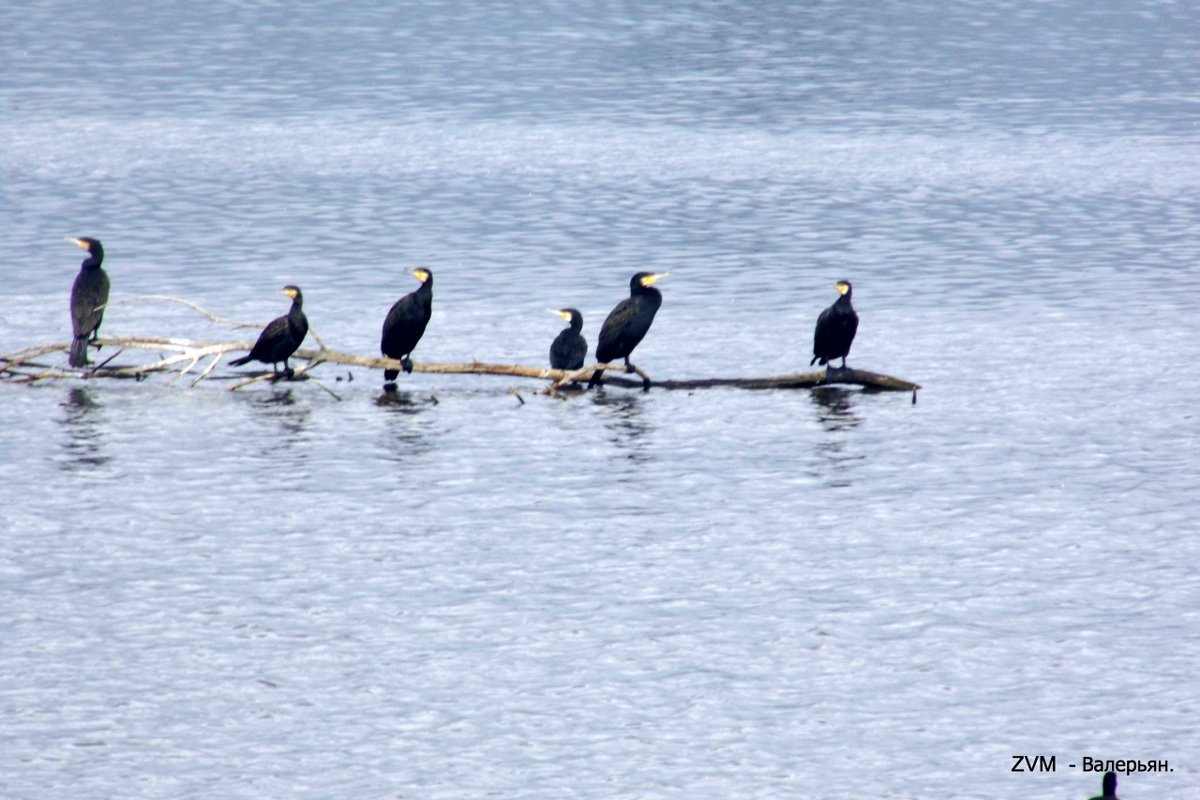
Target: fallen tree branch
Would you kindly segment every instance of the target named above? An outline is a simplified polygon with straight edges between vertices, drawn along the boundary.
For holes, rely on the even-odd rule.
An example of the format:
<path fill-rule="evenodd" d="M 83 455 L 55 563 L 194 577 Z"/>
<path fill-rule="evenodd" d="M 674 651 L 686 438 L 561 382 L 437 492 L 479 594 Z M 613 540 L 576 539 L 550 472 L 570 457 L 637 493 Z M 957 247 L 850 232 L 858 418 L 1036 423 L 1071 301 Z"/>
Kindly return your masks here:
<path fill-rule="evenodd" d="M 167 354 L 150 363 L 109 366 L 113 356 L 100 365 L 79 369 L 59 367 L 39 362 L 42 357 L 69 350 L 70 343 L 37 346 L 0 356 L 0 380 L 27 382 L 67 378 L 129 378 L 142 379 L 155 372 L 175 372 L 174 380 L 194 369 L 201 360 L 212 359 L 189 385 L 193 386 L 212 375 L 225 353 L 249 350 L 251 341 L 215 343 L 173 338 L 115 337 L 98 340 L 97 344 L 130 350 L 141 350 Z M 771 377 L 662 380 L 651 384 L 660 390 L 692 390 L 714 388 L 767 389 L 800 389 L 839 384 L 860 386 L 868 390 L 911 392 L 915 401 L 918 384 L 883 374 L 852 368 L 830 368 Z M 640 380 L 628 377 L 623 365 L 599 364 L 572 371 L 520 365 L 487 363 L 475 360 L 465 363 L 413 362 L 414 373 L 495 375 L 549 381 L 543 392 L 553 394 L 569 384 L 589 378 L 595 369 L 606 369 L 602 386 L 641 389 L 650 378 L 639 369 Z M 339 396 L 307 373 L 324 362 L 376 369 L 403 369 L 399 360 L 384 357 L 362 356 L 325 349 L 301 348 L 292 357 L 306 360 L 306 364 L 295 371 L 290 379 L 310 380 L 335 397 Z M 262 381 L 279 379 L 272 371 L 246 375 L 228 388 L 231 392 Z"/>

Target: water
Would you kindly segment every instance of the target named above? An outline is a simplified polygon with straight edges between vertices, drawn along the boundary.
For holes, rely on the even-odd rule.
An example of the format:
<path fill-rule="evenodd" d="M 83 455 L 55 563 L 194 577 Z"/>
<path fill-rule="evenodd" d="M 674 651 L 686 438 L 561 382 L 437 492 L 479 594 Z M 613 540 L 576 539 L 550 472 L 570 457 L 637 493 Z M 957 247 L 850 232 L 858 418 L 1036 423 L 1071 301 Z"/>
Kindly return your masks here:
<path fill-rule="evenodd" d="M 82 255 L 61 237 L 91 234 L 105 241 L 114 297 L 181 295 L 227 317 L 266 320 L 285 311 L 282 284 L 301 285 L 313 327 L 332 348 L 371 355 L 388 305 L 416 285 L 402 270 L 424 264 L 436 273 L 434 317 L 416 360 L 541 363 L 560 324 L 545 308 L 580 307 L 590 343 L 635 270 L 671 271 L 662 311 L 635 360 L 655 378 L 785 374 L 807 365 L 813 322 L 840 277 L 852 279 L 862 323 L 850 363 L 921 382 L 920 399 L 855 392 L 605 392 L 560 402 L 513 378 L 413 375 L 385 396 L 378 373 L 322 365 L 316 372 L 342 399 L 307 384 L 247 389 L 87 381 L 0 387 L 0 796 L 73 797 L 1090 797 L 1100 777 L 1064 766 L 1087 757 L 1168 759 L 1175 772 L 1122 778 L 1122 797 L 1189 797 L 1196 792 L 1199 620 L 1196 390 L 1200 138 L 1194 125 L 1196 9 L 1176 3 L 806 4 L 804 8 L 626 4 L 210 4 L 184 7 L 54 2 L 0 11 L 0 205 L 5 219 L 0 298 L 0 352 L 66 338 L 68 287 Z M 104 333 L 244 338 L 176 305 L 118 302 L 105 317 Z M 1055 774 L 1012 774 L 1012 754 L 1058 756 Z"/>

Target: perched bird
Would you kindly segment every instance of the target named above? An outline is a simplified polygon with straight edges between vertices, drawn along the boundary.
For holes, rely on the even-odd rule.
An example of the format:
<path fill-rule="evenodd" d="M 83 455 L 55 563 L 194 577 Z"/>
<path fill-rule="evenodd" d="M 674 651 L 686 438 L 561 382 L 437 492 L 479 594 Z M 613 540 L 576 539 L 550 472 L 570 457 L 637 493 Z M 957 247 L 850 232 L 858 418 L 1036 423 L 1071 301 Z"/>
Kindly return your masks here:
<path fill-rule="evenodd" d="M 248 355 L 229 362 L 231 366 L 239 366 L 253 360 L 272 364 L 273 370 L 278 374 L 277 362 L 283 361 L 284 373 L 290 377 L 293 373 L 287 362 L 300 346 L 308 331 L 308 322 L 302 310 L 303 296 L 300 289 L 292 284 L 283 288 L 282 293 L 292 298 L 292 304 L 288 313 L 273 320 L 264 328 Z"/>
<path fill-rule="evenodd" d="M 588 348 L 587 342 L 581 334 L 583 319 L 581 313 L 572 307 L 551 312 L 557 314 L 570 323 L 569 327 L 562 330 L 554 340 L 550 348 L 550 364 L 553 369 L 566 370 L 577 370 L 583 367 Z"/>
<path fill-rule="evenodd" d="M 841 296 L 830 306 L 821 312 L 817 321 L 814 334 L 813 357 L 809 365 L 819 362 L 822 366 L 837 358 L 842 358 L 842 368 L 846 367 L 846 359 L 858 328 L 858 316 L 851 303 L 852 287 L 848 281 L 840 280 L 834 286 Z"/>
<path fill-rule="evenodd" d="M 105 253 L 100 242 L 92 238 L 84 237 L 67 239 L 88 252 L 89 256 L 82 263 L 72 289 L 70 303 L 73 331 L 73 339 L 69 356 L 69 364 L 75 368 L 88 365 L 87 350 L 88 342 L 96 340 L 104 312 L 104 307 L 108 300 L 110 285 L 109 278 L 101 266 Z"/>
<path fill-rule="evenodd" d="M 1090 800 L 1118 800 L 1116 793 L 1117 777 L 1114 772 L 1109 771 L 1104 774 L 1102 781 L 1102 795 L 1090 798 Z"/>
<path fill-rule="evenodd" d="M 411 353 L 420 340 L 431 317 L 432 285 L 433 278 L 430 269 L 418 268 L 409 273 L 422 283 L 420 287 L 396 301 L 388 312 L 382 328 L 381 349 L 384 356 L 400 360 L 406 373 L 412 373 Z M 387 383 L 393 382 L 400 373 L 394 369 L 385 369 L 384 376 Z"/>
<path fill-rule="evenodd" d="M 652 285 L 670 273 L 639 272 L 630 279 L 630 296 L 617 304 L 604 321 L 599 336 L 596 352 L 597 360 L 603 364 L 619 358 L 624 358 L 627 372 L 635 372 L 635 367 L 629 362 L 629 356 L 647 333 L 662 302 L 662 293 Z M 587 387 L 592 388 L 600 382 L 604 370 L 598 369 L 592 374 Z"/>

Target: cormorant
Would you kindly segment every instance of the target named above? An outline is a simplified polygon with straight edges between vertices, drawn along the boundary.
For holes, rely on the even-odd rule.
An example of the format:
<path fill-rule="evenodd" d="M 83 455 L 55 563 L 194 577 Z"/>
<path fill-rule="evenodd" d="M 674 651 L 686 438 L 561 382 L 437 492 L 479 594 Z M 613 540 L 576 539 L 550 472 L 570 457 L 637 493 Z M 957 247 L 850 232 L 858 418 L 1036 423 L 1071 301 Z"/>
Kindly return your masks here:
<path fill-rule="evenodd" d="M 1114 772 L 1109 771 L 1104 774 L 1102 781 L 1102 795 L 1090 798 L 1090 800 L 1118 800 L 1116 793 L 1117 777 Z"/>
<path fill-rule="evenodd" d="M 587 342 L 581 334 L 583 319 L 581 313 L 572 307 L 551 312 L 557 314 L 570 323 L 569 327 L 562 330 L 554 340 L 550 348 L 550 364 L 553 369 L 572 371 L 583 367 L 588 348 Z"/>
<path fill-rule="evenodd" d="M 273 370 L 278 374 L 277 363 L 282 361 L 284 365 L 284 372 L 289 378 L 293 373 L 287 362 L 300 346 L 308 331 L 308 322 L 302 310 L 303 297 L 300 289 L 292 284 L 283 288 L 282 293 L 292 298 L 292 304 L 288 313 L 273 320 L 264 328 L 248 355 L 229 362 L 231 366 L 239 366 L 253 360 L 272 364 Z"/>
<path fill-rule="evenodd" d="M 848 281 L 840 280 L 834 286 L 841 296 L 830 306 L 821 312 L 817 321 L 814 334 L 813 357 L 809 365 L 819 362 L 822 366 L 837 358 L 842 358 L 842 367 L 846 368 L 846 359 L 858 327 L 858 316 L 851 303 L 852 287 Z"/>
<path fill-rule="evenodd" d="M 619 358 L 624 358 L 627 372 L 635 372 L 635 367 L 629 362 L 629 356 L 647 333 L 662 302 L 662 293 L 651 285 L 670 274 L 639 272 L 630 279 L 630 296 L 619 303 L 606 318 L 600 332 L 596 352 L 597 360 L 603 364 Z M 592 388 L 600 382 L 603 370 L 599 369 L 593 372 L 587 387 Z"/>
<path fill-rule="evenodd" d="M 72 288 L 70 303 L 73 331 L 73 336 L 68 363 L 75 368 L 88 365 L 87 350 L 89 340 L 95 341 L 109 295 L 110 284 L 108 276 L 101 266 L 104 256 L 103 247 L 98 240 L 86 237 L 67 239 L 88 252 L 90 256 L 84 260 Z"/>
<path fill-rule="evenodd" d="M 382 328 L 381 349 L 384 356 L 400 360 L 406 373 L 412 373 L 411 353 L 423 335 L 431 315 L 432 285 L 432 272 L 424 268 L 418 268 L 409 273 L 422 283 L 420 287 L 396 301 L 388 312 Z M 392 383 L 400 372 L 394 369 L 384 369 L 385 383 Z"/>

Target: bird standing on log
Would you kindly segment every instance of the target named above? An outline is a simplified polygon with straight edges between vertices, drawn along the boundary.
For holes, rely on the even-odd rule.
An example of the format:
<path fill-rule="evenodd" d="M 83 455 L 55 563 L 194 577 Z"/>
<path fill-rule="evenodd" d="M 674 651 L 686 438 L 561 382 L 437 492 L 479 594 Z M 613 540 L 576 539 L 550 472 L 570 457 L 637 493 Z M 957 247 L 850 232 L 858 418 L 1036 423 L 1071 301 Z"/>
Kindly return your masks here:
<path fill-rule="evenodd" d="M 819 362 L 822 366 L 837 358 L 842 358 L 842 368 L 846 368 L 846 359 L 858 328 L 858 316 L 851 303 L 852 287 L 849 281 L 840 280 L 834 285 L 840 296 L 831 306 L 821 312 L 817 321 L 814 334 L 813 357 L 809 365 Z"/>
<path fill-rule="evenodd" d="M 418 268 L 409 273 L 421 283 L 420 287 L 396 301 L 388 312 L 382 328 L 381 349 L 384 356 L 400 360 L 405 373 L 412 373 L 411 353 L 421 338 L 431 317 L 432 285 L 432 272 L 424 268 Z M 394 369 L 384 369 L 385 385 L 392 384 L 399 375 L 399 371 Z"/>
<path fill-rule="evenodd" d="M 263 330 L 248 355 L 230 362 L 230 366 L 239 366 L 253 360 L 271 364 L 274 371 L 278 375 L 277 363 L 282 361 L 284 365 L 284 374 L 290 378 L 293 373 L 287 362 L 300 346 L 308 331 L 308 322 L 302 310 L 303 297 L 300 289 L 293 285 L 283 287 L 283 293 L 292 299 L 292 304 L 288 313 L 271 321 Z"/>
<path fill-rule="evenodd" d="M 573 308 L 551 311 L 570 323 L 569 327 L 562 330 L 553 341 L 550 350 L 550 364 L 553 369 L 572 371 L 582 368 L 585 361 L 588 348 L 587 342 L 581 334 L 583 319 L 580 312 Z"/>
<path fill-rule="evenodd" d="M 625 361 L 627 372 L 636 372 L 635 366 L 629 362 L 629 356 L 647 333 L 662 302 L 662 293 L 652 285 L 670 274 L 664 273 L 639 272 L 630 279 L 630 297 L 623 300 L 612 310 L 603 323 L 599 336 L 596 352 L 597 360 L 603 364 L 622 357 Z M 588 382 L 588 389 L 596 386 L 600 382 L 604 369 L 596 369 Z"/>
<path fill-rule="evenodd" d="M 87 350 L 89 341 L 95 342 L 109 296 L 110 284 L 108 276 L 101 266 L 104 258 L 104 251 L 100 241 L 87 237 L 67 239 L 90 254 L 82 263 L 72 289 L 70 303 L 73 331 L 73 336 L 68 363 L 75 368 L 88 365 Z"/>

